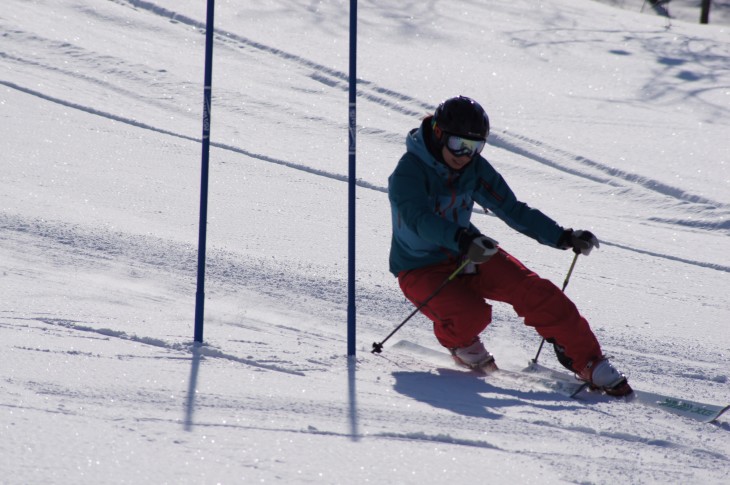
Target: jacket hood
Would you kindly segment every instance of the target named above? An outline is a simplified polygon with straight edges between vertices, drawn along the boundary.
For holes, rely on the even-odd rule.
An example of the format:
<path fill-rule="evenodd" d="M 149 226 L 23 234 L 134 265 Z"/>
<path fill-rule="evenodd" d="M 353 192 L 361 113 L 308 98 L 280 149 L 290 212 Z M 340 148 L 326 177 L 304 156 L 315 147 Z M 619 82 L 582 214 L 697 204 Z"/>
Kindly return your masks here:
<path fill-rule="evenodd" d="M 426 133 L 425 134 L 424 123 L 419 128 L 415 128 L 407 135 L 406 142 L 406 147 L 407 151 L 412 153 L 427 165 L 435 170 L 441 176 L 448 177 L 452 170 L 444 163 L 438 160 L 434 156 L 428 149 L 427 143 L 425 139 Z"/>

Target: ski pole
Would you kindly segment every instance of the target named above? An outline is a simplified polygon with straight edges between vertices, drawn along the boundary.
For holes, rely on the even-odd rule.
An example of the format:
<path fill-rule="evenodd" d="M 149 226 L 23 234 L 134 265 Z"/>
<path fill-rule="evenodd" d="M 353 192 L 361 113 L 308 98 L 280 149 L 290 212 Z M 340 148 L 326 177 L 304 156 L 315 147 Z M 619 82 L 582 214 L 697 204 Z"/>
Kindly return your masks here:
<path fill-rule="evenodd" d="M 568 284 L 573 271 L 577 261 L 578 257 L 581 253 L 574 250 L 575 254 L 570 267 L 563 284 L 561 291 L 564 292 Z M 542 339 L 535 357 L 531 361 L 536 364 L 539 356 L 546 340 L 545 340 L 544 336 Z"/>
<path fill-rule="evenodd" d="M 381 353 L 383 348 L 383 344 L 388 340 L 402 327 L 419 311 L 431 301 L 443 288 L 457 276 L 459 272 L 471 262 L 471 260 L 467 258 L 436 290 L 407 317 L 382 341 L 379 343 L 375 341 L 372 345 L 372 353 Z"/>

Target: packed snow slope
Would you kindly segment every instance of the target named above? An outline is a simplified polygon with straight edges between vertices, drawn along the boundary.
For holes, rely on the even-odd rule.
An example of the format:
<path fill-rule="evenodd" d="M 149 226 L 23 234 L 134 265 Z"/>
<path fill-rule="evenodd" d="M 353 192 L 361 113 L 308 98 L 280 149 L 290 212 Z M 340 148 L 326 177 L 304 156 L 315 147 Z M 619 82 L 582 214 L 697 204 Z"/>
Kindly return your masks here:
<path fill-rule="evenodd" d="M 412 311 L 387 269 L 390 227 L 386 180 L 404 149 L 404 135 L 443 99 L 463 93 L 487 107 L 493 127 L 484 155 L 501 171 L 520 198 L 569 227 L 591 229 L 602 239 L 600 249 L 578 261 L 567 291 L 591 323 L 602 344 L 635 387 L 718 404 L 730 403 L 730 244 L 730 45 L 727 27 L 666 19 L 590 1 L 549 0 L 393 2 L 359 1 L 357 136 L 357 358 L 346 357 L 348 2 L 218 0 L 216 8 L 204 346 L 192 345 L 200 190 L 205 1 L 147 0 L 3 0 L 0 4 L 0 154 L 0 354 L 0 480 L 3 484 L 228 483 L 645 483 L 722 484 L 730 477 L 730 420 L 701 424 L 629 403 L 598 398 L 572 400 L 528 384 L 477 377 L 459 369 L 435 365 L 391 347 L 400 338 L 437 348 L 427 320 L 416 316 L 375 356 L 368 351 Z M 537 272 L 561 285 L 573 257 L 515 233 L 498 219 L 480 212 L 473 222 Z M 503 368 L 521 369 L 536 352 L 540 339 L 506 306 L 497 304 L 484 340 Z M 540 362 L 559 369 L 553 354 L 546 348 Z"/>

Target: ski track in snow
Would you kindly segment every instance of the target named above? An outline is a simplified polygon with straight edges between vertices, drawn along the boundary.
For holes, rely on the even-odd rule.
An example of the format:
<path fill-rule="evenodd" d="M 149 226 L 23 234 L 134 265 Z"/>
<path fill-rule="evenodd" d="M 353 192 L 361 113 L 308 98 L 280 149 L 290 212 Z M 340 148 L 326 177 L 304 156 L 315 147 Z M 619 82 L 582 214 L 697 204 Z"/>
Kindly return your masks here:
<path fill-rule="evenodd" d="M 9 238 L 9 234 L 17 234 L 19 239 L 28 236 L 39 242 L 42 247 L 66 248 L 59 258 L 68 264 L 88 266 L 113 259 L 122 259 L 129 262 L 163 270 L 169 273 L 187 277 L 190 282 L 194 281 L 197 268 L 197 247 L 150 236 L 132 235 L 97 229 L 93 231 L 71 224 L 27 219 L 0 213 L 0 229 L 4 230 L 0 240 Z M 338 279 L 319 274 L 306 264 L 289 268 L 292 273 L 298 273 L 297 278 L 292 278 L 278 271 L 277 263 L 262 259 L 254 262 L 242 259 L 233 253 L 217 249 L 209 249 L 206 264 L 206 275 L 213 283 L 231 288 L 250 287 L 263 294 L 274 299 L 290 298 L 295 295 L 302 300 L 313 298 L 330 303 L 334 308 L 343 309 L 346 298 L 345 282 Z M 359 308 L 368 313 L 376 314 L 389 309 L 397 314 L 409 307 L 404 304 L 402 296 L 393 291 L 385 291 L 381 288 L 361 288 Z M 22 242 L 15 243 L 22 248 Z"/>
<path fill-rule="evenodd" d="M 653 217 L 647 220 L 666 225 L 682 225 L 692 229 L 720 233 L 730 233 L 730 206 L 683 190 L 656 180 L 614 168 L 607 164 L 578 155 L 522 135 L 511 133 L 494 134 L 491 139 L 493 145 L 556 170 L 600 184 L 615 187 L 622 187 L 630 191 L 647 191 L 659 198 L 659 204 L 670 198 L 685 206 L 691 213 L 702 213 L 702 220 L 684 220 Z M 347 74 L 303 58 L 229 32 L 219 31 L 216 35 L 216 42 L 233 49 L 244 48 L 294 64 L 307 71 L 314 70 L 316 80 L 333 89 L 347 90 Z M 358 83 L 358 98 L 382 106 L 408 116 L 416 117 L 425 111 L 432 111 L 435 107 L 411 97 L 360 79 Z M 139 121 L 66 100 L 8 81 L 0 80 L 0 84 L 47 101 L 143 129 L 186 140 L 199 142 L 198 138 L 164 129 Z M 51 49 L 65 48 L 72 56 L 84 58 L 94 66 L 110 65 L 123 70 L 131 82 L 146 82 L 135 73 L 140 67 L 125 65 L 125 61 L 85 51 L 66 43 L 62 45 L 17 31 L 13 31 L 6 35 L 41 44 L 48 43 Z M 211 142 L 211 146 L 267 162 L 347 183 L 348 176 L 273 157 L 228 144 Z M 127 0 L 126 3 L 137 9 L 201 31 L 205 29 L 203 23 L 145 1 Z M 707 262 L 652 252 L 609 241 L 602 242 L 626 250 L 729 273 L 730 266 L 714 262 Z M 124 96 L 137 95 L 104 80 L 68 71 L 62 75 L 83 79 Z M 0 52 L 1 57 L 14 62 L 29 63 L 41 69 L 57 70 L 37 60 L 21 59 Z M 387 188 L 361 179 L 356 182 L 359 187 L 385 193 Z M 145 96 L 145 102 L 162 107 L 171 106 L 153 96 Z M 401 143 L 401 135 L 381 133 Z"/>
<path fill-rule="evenodd" d="M 78 323 L 70 320 L 51 318 L 35 317 L 34 320 L 50 325 L 62 327 L 81 332 L 89 332 L 108 337 L 135 342 L 143 344 L 170 350 L 190 352 L 200 356 L 212 357 L 225 359 L 258 368 L 291 374 L 293 375 L 304 376 L 305 374 L 299 371 L 291 370 L 281 367 L 273 365 L 263 364 L 257 361 L 243 358 L 223 352 L 205 345 L 196 346 L 196 344 L 185 345 L 170 343 L 160 339 L 127 334 L 126 332 L 104 328 L 97 328 L 92 326 L 84 325 Z"/>
<path fill-rule="evenodd" d="M 684 190 L 647 177 L 614 168 L 607 164 L 574 154 L 520 134 L 492 134 L 491 144 L 555 169 L 599 183 L 619 187 L 626 183 L 654 192 L 661 196 L 699 205 L 704 212 L 719 211 L 715 221 L 705 222 L 656 219 L 667 224 L 682 224 L 701 229 L 730 231 L 730 205 L 689 193 Z M 313 69 L 316 80 L 330 87 L 346 92 L 348 88 L 348 74 L 304 58 L 224 30 L 216 30 L 216 43 L 236 49 L 246 48 L 261 52 L 267 56 L 273 56 L 307 70 Z M 415 99 L 409 96 L 358 78 L 358 97 L 414 118 L 421 116 L 423 112 L 432 112 L 436 106 Z M 156 128 L 134 120 L 126 119 L 63 100 L 47 97 L 40 93 L 5 82 L 1 82 L 6 85 L 61 104 L 142 128 L 189 140 L 199 141 L 199 139 Z M 142 0 L 119 0 L 124 1 L 136 8 L 187 26 L 193 27 L 204 34 L 206 24 Z M 276 159 L 228 145 L 211 143 L 211 145 L 255 158 L 347 182 L 347 176 L 313 169 L 303 165 Z M 387 192 L 386 188 L 358 180 L 361 187 Z M 577 163 L 578 168 L 571 168 L 566 161 Z M 400 143 L 402 138 L 400 134 L 391 134 Z M 114 90 L 115 86 L 104 83 L 104 88 Z M 106 59 L 97 59 L 99 65 Z M 126 71 L 134 72 L 130 66 Z M 546 152 L 551 156 L 540 155 Z M 405 104 L 414 106 L 409 109 Z M 68 75 L 77 75 L 69 71 Z"/>
<path fill-rule="evenodd" d="M 705 477 L 720 484 L 730 458 L 721 452 L 730 424 L 724 421 L 705 427 L 667 420 L 661 412 L 640 410 L 628 414 L 619 403 L 600 402 L 581 404 L 545 391 L 495 384 L 454 369 L 424 370 L 423 362 L 394 351 L 368 359 L 357 375 L 370 395 L 358 394 L 367 404 L 358 408 L 355 390 L 356 361 L 346 361 L 333 348 L 344 349 L 343 322 L 345 283 L 303 262 L 281 274 L 275 263 L 213 248 L 209 253 L 207 273 L 212 288 L 235 291 L 245 288 L 272 300 L 308 311 L 308 299 L 316 300 L 318 326 L 285 324 L 252 315 L 215 324 L 232 326 L 234 338 L 226 340 L 226 353 L 211 344 L 196 346 L 149 327 L 150 337 L 119 329 L 125 325 L 95 316 L 74 318 L 62 312 L 26 314 L 10 309 L 0 310 L 0 324 L 6 339 L 19 339 L 20 332 L 55 337 L 9 346 L 15 353 L 57 356 L 58 374 L 3 377 L 4 390 L 22 405 L 1 403 L 16 429 L 32 429 L 25 421 L 69 418 L 68 441 L 100 426 L 139 448 L 126 453 L 132 457 L 150 451 L 143 443 L 159 441 L 158 455 L 201 461 L 195 450 L 213 446 L 170 431 L 184 426 L 186 432 L 198 428 L 213 437 L 219 429 L 240 430 L 226 446 L 238 450 L 267 433 L 253 448 L 279 447 L 268 464 L 230 451 L 238 469 L 260 472 L 268 479 L 296 480 L 296 456 L 318 446 L 317 438 L 334 437 L 342 441 L 328 443 L 327 452 L 351 442 L 376 443 L 372 450 L 391 444 L 394 454 L 413 451 L 440 458 L 445 452 L 471 464 L 492 452 L 509 454 L 513 466 L 521 456 L 531 459 L 554 481 L 559 476 L 561 483 L 607 483 L 614 476 L 637 483 L 692 483 L 700 466 Z M 34 258 L 81 273 L 120 264 L 129 275 L 149 272 L 192 295 L 196 255 L 195 246 L 160 238 L 0 213 L 0 241 L 9 258 L 26 251 Z M 718 233 L 730 231 L 729 206 L 682 190 L 514 133 L 494 136 L 494 145 L 553 169 L 590 181 L 685 204 L 711 214 L 704 222 L 656 219 L 659 223 L 682 224 L 700 231 Z M 631 336 L 631 350 L 620 348 L 656 382 L 696 381 L 723 389 L 729 377 L 721 372 L 729 356 L 699 355 L 692 343 L 679 338 L 659 345 L 651 337 Z M 364 284 L 359 288 L 359 308 L 368 332 L 390 331 L 392 316 L 407 314 L 412 308 L 396 290 Z M 347 75 L 303 58 L 227 32 L 219 32 L 217 41 L 236 50 L 244 47 L 315 71 L 311 78 L 333 89 L 347 90 Z M 149 367 L 145 359 L 156 359 L 155 373 L 189 368 L 189 378 L 182 389 L 161 377 L 146 383 L 120 376 L 110 383 L 107 372 L 97 373 L 106 382 L 85 382 L 106 362 L 125 360 L 130 366 Z M 199 139 L 71 101 L 2 79 L 4 86 L 66 107 L 172 137 L 193 141 Z M 366 81 L 359 81 L 360 99 L 415 117 L 435 107 Z M 256 153 L 231 145 L 212 143 L 216 147 L 296 170 L 346 183 L 344 175 Z M 533 343 L 535 336 L 519 338 L 531 331 L 498 307 L 492 337 Z M 200 361 L 208 361 L 206 383 L 211 388 L 214 373 L 234 366 L 236 379 L 256 379 L 256 385 L 231 386 L 229 373 L 217 392 L 197 392 Z M 143 0 L 112 0 L 199 30 L 203 24 Z M 56 44 L 52 47 L 122 71 L 131 83 L 134 68 L 68 45 Z M 607 242 L 624 250 L 727 273 L 730 265 L 691 260 Z M 124 97 L 137 94 L 89 74 L 55 70 L 60 74 L 89 82 Z M 339 380 L 347 376 L 349 408 L 321 382 Z M 51 64 L 0 54 L 5 60 L 42 69 L 56 69 Z M 8 449 L 29 445 L 37 456 L 43 456 L 42 443 L 10 443 Z M 45 469 L 63 474 L 62 463 L 75 463 L 67 455 Z M 171 104 L 151 94 L 145 102 L 172 111 Z M 142 460 L 141 471 L 160 469 L 173 476 L 173 468 L 164 462 L 147 468 Z M 360 179 L 358 186 L 384 194 L 386 188 Z M 27 266 L 21 275 L 31 280 L 43 267 Z M 184 395 L 183 419 L 173 418 Z M 403 136 L 384 132 L 379 134 L 400 143 Z M 382 470 L 389 478 L 406 476 L 399 471 Z M 133 481 L 133 471 L 119 471 L 119 477 Z M 73 451 L 93 458 L 93 448 Z M 98 441 L 99 446 L 121 446 L 117 443 Z M 123 466 L 136 470 L 136 464 L 122 461 Z M 296 387 L 305 380 L 308 393 Z M 188 455 L 176 451 L 188 444 Z M 350 479 L 358 470 L 346 470 Z M 300 435 L 309 441 L 293 442 Z"/>
<path fill-rule="evenodd" d="M 146 268 L 186 280 L 191 295 L 195 271 L 195 249 L 191 246 L 150 236 L 137 236 L 100 230 L 91 231 L 71 224 L 32 220 L 0 214 L 1 239 L 15 247 L 25 247 L 31 239 L 31 245 L 44 248 L 45 257 L 75 268 L 101 269 L 108 261 L 127 261 L 132 271 L 144 272 Z M 346 299 L 345 282 L 334 278 L 308 276 L 310 267 L 291 268 L 291 274 L 299 273 L 295 279 L 278 273 L 274 264 L 264 260 L 251 262 L 226 251 L 212 250 L 208 254 L 207 273 L 209 284 L 215 287 L 232 289 L 249 288 L 273 300 L 297 301 L 297 305 L 305 309 L 310 299 L 325 303 L 331 310 L 331 315 L 323 315 L 320 304 L 319 316 L 327 321 L 341 321 Z M 300 375 L 307 370 L 321 368 L 319 362 L 304 363 L 268 361 L 265 352 L 260 358 L 242 357 L 207 345 L 196 349 L 187 344 L 131 334 L 105 326 L 52 315 L 33 315 L 13 318 L 37 321 L 49 325 L 157 347 L 175 352 L 224 359 L 257 368 Z M 659 385 L 669 376 L 722 385 L 727 383 L 728 376 L 711 371 L 723 357 L 715 354 L 711 362 L 704 362 L 695 355 L 693 344 L 679 339 L 663 344 L 667 354 L 651 353 L 656 344 L 633 338 L 632 350 L 620 349 L 623 354 L 632 355 L 637 364 L 648 359 L 662 362 L 661 372 L 652 372 L 652 381 Z M 389 316 L 406 315 L 412 309 L 396 291 L 361 284 L 358 291 L 358 312 L 373 332 L 389 331 Z M 492 337 L 498 340 L 533 342 L 532 329 L 524 326 L 508 312 L 497 309 L 494 320 L 502 323 L 491 327 Z M 308 335 L 306 330 L 257 322 L 250 315 L 242 322 L 227 323 L 232 326 L 260 331 L 264 327 L 276 328 L 283 333 L 317 346 L 326 332 L 322 327 L 317 335 Z M 328 342 L 343 347 L 343 337 L 336 328 L 329 328 Z M 648 363 L 637 367 L 653 369 Z"/>
<path fill-rule="evenodd" d="M 96 258 L 120 257 L 154 267 L 163 267 L 172 272 L 192 278 L 195 265 L 195 248 L 154 238 L 107 233 L 48 221 L 26 220 L 2 214 L 0 224 L 3 228 L 46 240 L 52 244 L 71 245 L 74 251 Z M 607 165 L 560 149 L 538 140 L 512 133 L 494 134 L 493 145 L 554 169 L 601 184 L 651 192 L 664 199 L 668 198 L 720 214 L 727 210 L 725 205 L 637 175 L 614 169 Z M 282 280 L 275 276 L 278 271 L 264 260 L 252 265 L 231 253 L 211 251 L 208 264 L 208 276 L 218 284 L 237 288 L 246 282 L 268 297 L 277 298 L 294 294 L 301 300 L 312 298 L 328 302 L 341 311 L 346 298 L 343 281 L 321 277 L 306 277 L 309 267 L 298 268 L 299 278 Z M 347 91 L 347 74 L 228 32 L 218 32 L 217 41 L 234 49 L 246 48 L 298 65 L 307 70 L 314 69 L 317 81 L 336 89 Z M 435 107 L 361 79 L 358 83 L 360 99 L 386 106 L 408 116 L 416 116 Z M 49 95 L 8 81 L 0 80 L 0 84 L 50 102 L 150 131 L 191 141 L 199 139 Z M 359 296 L 359 311 L 376 319 L 385 314 L 394 315 L 406 314 L 409 308 L 397 294 L 378 288 L 362 287 Z M 240 147 L 212 142 L 212 146 L 289 168 L 347 183 L 347 176 L 251 152 Z M 687 259 L 603 240 L 606 245 L 659 258 L 723 272 L 730 272 L 730 266 Z M 130 1 L 134 7 L 180 24 L 202 29 L 201 23 L 146 2 Z M 92 52 L 82 52 L 70 45 L 54 45 L 86 59 L 93 65 L 105 63 L 123 67 L 126 76 L 135 71 L 134 66 L 124 66 L 124 61 L 98 57 Z M 68 71 L 62 75 L 79 77 L 122 95 L 130 95 L 131 91 L 118 88 L 113 83 Z M 728 229 L 728 221 L 697 223 L 694 228 L 715 232 Z M 686 375 L 701 380 L 723 382 L 723 376 L 705 375 L 702 371 Z M 216 356 L 254 365 L 261 364 L 208 348 L 208 352 L 219 352 Z M 358 186 L 383 193 L 388 192 L 385 187 L 359 180 Z M 108 329 L 89 327 L 76 323 L 76 329 L 100 333 L 113 331 Z M 668 370 L 674 376 L 682 373 L 682 362 L 673 362 Z M 38 61 L 12 58 L 13 62 L 32 62 L 41 69 L 55 69 Z M 122 331 L 116 337 L 133 340 L 146 338 L 126 335 Z M 159 346 L 176 349 L 176 345 L 160 341 Z M 675 351 L 685 355 L 688 349 L 678 346 Z M 62 323 L 63 319 L 46 319 L 47 323 L 54 321 Z M 33 38 L 33 42 L 44 43 L 43 39 Z"/>
<path fill-rule="evenodd" d="M 663 199 L 674 199 L 679 203 L 695 206 L 707 213 L 718 213 L 716 219 L 726 212 L 726 205 L 641 176 L 612 168 L 606 164 L 577 155 L 528 137 L 510 133 L 494 134 L 494 145 L 554 169 L 601 184 L 651 192 Z M 5 215 L 1 225 L 14 231 L 27 231 L 59 242 L 72 241 L 76 248 L 113 255 L 123 252 L 142 256 L 142 262 L 153 265 L 168 265 L 173 262 L 174 270 L 191 275 L 195 256 L 193 247 L 170 247 L 171 243 L 160 240 L 152 241 L 98 233 L 85 235 L 82 228 L 37 221 L 23 221 Z M 306 59 L 226 31 L 218 31 L 216 40 L 223 46 L 233 49 L 244 48 L 297 65 L 308 72 L 313 69 L 317 81 L 336 89 L 347 91 L 347 74 Z M 235 255 L 217 252 L 211 255 L 208 271 L 211 277 L 235 286 L 242 281 L 262 282 L 276 273 L 263 261 L 259 269 L 242 262 Z M 373 103 L 386 106 L 408 116 L 416 116 L 435 107 L 408 96 L 360 79 L 358 85 L 360 98 Z M 259 286 L 270 296 L 280 296 L 282 287 L 304 297 L 316 297 L 332 303 L 341 303 L 344 299 L 340 281 L 324 281 L 322 277 L 308 278 L 302 276 L 300 285 L 293 287 L 291 281 L 284 285 L 277 281 Z M 0 80 L 0 84 L 47 101 L 143 129 L 191 141 L 199 139 L 49 95 L 8 81 Z M 52 43 L 51 48 L 66 50 L 71 55 L 86 59 L 91 66 L 110 65 L 115 69 L 122 69 L 126 78 L 133 82 L 147 81 L 134 75 L 139 66 L 126 65 L 124 60 L 99 55 L 68 44 Z M 289 168 L 347 183 L 347 176 L 268 156 L 230 145 L 212 142 L 212 146 Z M 188 27 L 204 30 L 203 23 L 145 1 L 119 0 L 119 4 L 128 4 L 137 9 Z M 728 273 L 730 266 L 662 254 L 604 240 L 606 245 L 659 258 Z M 402 300 L 391 294 L 384 302 L 377 289 L 364 289 L 360 297 L 364 302 L 361 309 L 367 312 L 384 304 L 398 315 L 404 308 Z M 120 88 L 111 82 L 65 70 L 62 74 L 94 83 L 124 96 L 134 94 L 129 90 Z M 716 233 L 730 228 L 730 219 L 713 222 L 699 222 L 688 224 L 697 229 Z M 41 69 L 57 69 L 38 60 L 22 59 L 1 54 L 6 59 L 16 62 L 30 63 Z M 17 31 L 7 34 L 40 44 L 51 41 Z M 385 187 L 358 179 L 360 187 L 383 193 L 388 192 Z M 155 96 L 148 96 L 145 102 L 154 102 Z M 670 224 L 683 224 L 674 219 Z M 303 275 L 308 268 L 300 268 Z"/>
<path fill-rule="evenodd" d="M 0 213 L 0 241 L 8 242 L 8 247 L 38 246 L 45 249 L 44 257 L 53 259 L 58 264 L 76 268 L 103 269 L 109 261 L 123 261 L 130 266 L 127 271 L 143 273 L 149 269 L 183 280 L 190 294 L 195 293 L 192 284 L 195 278 L 197 253 L 194 246 L 147 235 L 133 235 L 101 229 L 90 229 L 72 224 L 23 218 Z M 274 301 L 290 301 L 305 309 L 310 301 L 325 302 L 331 313 L 324 315 L 319 304 L 318 316 L 333 321 L 341 321 L 345 312 L 346 282 L 339 278 L 332 278 L 311 265 L 299 263 L 283 274 L 278 270 L 278 263 L 263 259 L 242 258 L 234 252 L 208 248 L 206 276 L 212 287 L 235 291 L 246 288 Z M 360 282 L 358 289 L 358 312 L 364 320 L 363 325 L 376 332 L 390 331 L 392 316 L 407 315 L 412 309 L 395 288 L 385 288 Z M 652 354 L 651 358 L 663 361 L 663 374 L 671 376 L 684 376 L 699 381 L 726 383 L 727 376 L 708 372 L 694 354 L 695 350 L 690 343 L 678 339 L 664 345 L 673 358 Z M 71 320 L 66 317 L 39 315 L 32 318 L 42 322 L 162 347 L 172 350 L 191 350 L 186 345 L 141 336 L 129 335 L 125 332 Z M 497 308 L 494 321 L 503 321 L 508 325 L 492 325 L 491 330 L 495 336 L 508 333 L 503 340 L 514 340 L 530 342 L 535 339 L 527 335 L 533 332 L 509 313 Z M 260 361 L 240 357 L 208 347 L 203 354 L 255 365 L 262 365 Z M 642 351 L 642 341 L 633 339 L 633 352 L 621 349 L 640 361 L 646 358 L 646 350 Z M 309 338 L 301 329 L 281 328 L 283 332 Z M 332 327 L 330 339 L 340 342 L 342 337 L 339 331 Z M 248 315 L 245 323 L 230 323 L 235 326 L 258 325 Z M 662 375 L 654 375 L 656 382 L 662 382 Z M 695 370 L 688 366 L 687 362 L 694 362 Z M 646 346 L 650 350 L 653 346 L 650 341 Z"/>

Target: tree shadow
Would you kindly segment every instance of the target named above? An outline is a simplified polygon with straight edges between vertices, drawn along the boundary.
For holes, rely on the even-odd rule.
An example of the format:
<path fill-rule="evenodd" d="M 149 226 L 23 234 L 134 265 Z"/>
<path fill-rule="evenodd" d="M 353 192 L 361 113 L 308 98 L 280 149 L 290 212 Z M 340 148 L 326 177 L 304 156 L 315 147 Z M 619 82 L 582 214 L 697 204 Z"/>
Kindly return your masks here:
<path fill-rule="evenodd" d="M 727 88 L 726 76 L 729 57 L 724 43 L 669 29 L 648 28 L 638 31 L 627 31 L 617 28 L 606 29 L 585 25 L 569 28 L 559 27 L 564 24 L 559 19 L 559 13 L 555 13 L 553 19 L 545 18 L 545 28 L 516 30 L 508 34 L 515 45 L 520 46 L 525 54 L 542 63 L 550 62 L 552 58 L 575 54 L 588 48 L 593 50 L 610 52 L 615 55 L 624 57 L 639 55 L 655 59 L 654 63 L 647 62 L 647 76 L 636 77 L 636 96 L 616 97 L 613 93 L 604 99 L 612 103 L 634 104 L 648 101 L 674 107 L 678 102 L 695 104 L 709 110 L 708 122 L 724 124 L 730 110 L 721 95 Z M 632 66 L 617 62 L 612 65 L 620 73 Z M 562 35 L 555 35 L 556 28 Z M 625 76 L 631 75 L 631 71 L 626 71 Z"/>
<path fill-rule="evenodd" d="M 570 402 L 560 403 L 560 399 L 566 399 L 552 391 L 530 390 L 526 391 L 501 387 L 488 382 L 488 377 L 479 376 L 469 372 L 439 368 L 436 374 L 428 372 L 393 372 L 396 382 L 393 390 L 418 401 L 465 416 L 492 419 L 499 419 L 503 416 L 497 411 L 502 408 L 528 405 L 537 408 L 552 411 L 574 411 L 582 406 Z"/>

